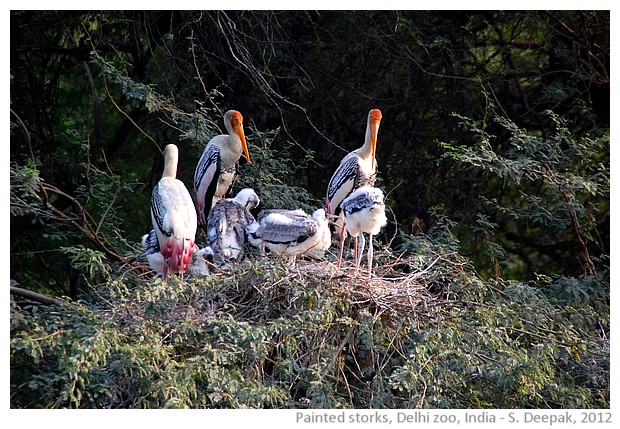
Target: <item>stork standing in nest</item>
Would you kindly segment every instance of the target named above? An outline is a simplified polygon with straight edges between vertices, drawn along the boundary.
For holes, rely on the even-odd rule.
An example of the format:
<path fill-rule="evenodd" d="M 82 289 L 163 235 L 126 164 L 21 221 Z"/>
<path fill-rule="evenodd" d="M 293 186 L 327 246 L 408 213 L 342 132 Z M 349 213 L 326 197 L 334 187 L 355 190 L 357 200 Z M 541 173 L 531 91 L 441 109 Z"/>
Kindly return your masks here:
<path fill-rule="evenodd" d="M 334 224 L 340 239 L 340 249 L 337 264 L 341 264 L 344 241 L 346 237 L 346 231 L 343 227 L 342 201 L 358 188 L 364 186 L 374 186 L 377 172 L 377 163 L 375 157 L 378 132 L 382 116 L 380 109 L 371 109 L 368 114 L 365 141 L 362 147 L 351 152 L 345 156 L 332 176 L 328 185 L 326 201 L 326 211 L 328 216 L 337 218 Z"/>
<path fill-rule="evenodd" d="M 220 199 L 225 198 L 231 187 L 237 174 L 238 162 L 243 152 L 248 164 L 251 164 L 250 156 L 243 127 L 243 118 L 240 112 L 233 110 L 228 110 L 224 116 L 224 124 L 229 134 L 217 135 L 208 142 L 196 167 L 194 178 L 194 189 L 196 194 L 198 217 L 201 226 L 205 226 L 209 212 L 214 204 Z"/>
<path fill-rule="evenodd" d="M 269 250 L 289 259 L 289 265 L 295 266 L 297 256 L 305 254 L 314 258 L 321 258 L 331 244 L 331 234 L 324 209 L 318 209 L 310 216 L 301 210 L 285 210 L 278 209 L 267 212 L 264 216 L 259 215 L 259 220 L 248 227 L 249 239 L 251 244 L 262 249 L 266 246 Z"/>
<path fill-rule="evenodd" d="M 236 261 L 242 256 L 244 247 L 247 242 L 247 227 L 256 221 L 250 211 L 259 205 L 260 201 L 259 197 L 253 189 L 247 188 L 242 190 L 233 198 L 221 199 L 217 201 L 209 213 L 207 221 L 207 243 L 213 249 L 214 255 L 214 263 L 217 265 L 227 262 Z"/>
<path fill-rule="evenodd" d="M 165 148 L 165 162 L 164 171 L 161 179 L 152 191 L 151 210 L 151 218 L 161 253 L 164 259 L 163 278 L 166 283 L 169 271 L 183 275 L 187 268 L 195 248 L 195 236 L 197 228 L 197 217 L 193 201 L 189 192 L 183 183 L 176 178 L 178 159 L 178 148 L 173 144 L 168 144 Z"/>
<path fill-rule="evenodd" d="M 344 216 L 344 227 L 354 238 L 354 261 L 356 269 L 359 271 L 360 261 L 365 245 L 364 233 L 369 234 L 368 262 L 368 274 L 370 279 L 372 275 L 373 251 L 373 238 L 387 222 L 385 211 L 384 197 L 383 193 L 380 189 L 373 187 L 365 186 L 358 189 L 342 201 L 341 205 Z"/>

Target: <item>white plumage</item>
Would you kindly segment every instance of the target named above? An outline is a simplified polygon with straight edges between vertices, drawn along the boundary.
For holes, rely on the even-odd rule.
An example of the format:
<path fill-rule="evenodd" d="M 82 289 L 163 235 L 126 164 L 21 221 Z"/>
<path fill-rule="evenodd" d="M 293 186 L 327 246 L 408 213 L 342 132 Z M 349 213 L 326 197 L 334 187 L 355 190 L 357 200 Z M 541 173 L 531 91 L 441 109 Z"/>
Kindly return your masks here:
<path fill-rule="evenodd" d="M 158 274 L 163 276 L 164 272 L 165 261 L 160 249 L 155 230 L 151 230 L 148 234 L 143 235 L 142 240 L 142 244 L 145 249 L 143 256 L 145 256 L 151 269 Z M 211 261 L 213 256 L 213 251 L 209 246 L 199 249 L 196 245 L 187 269 L 187 273 L 193 277 L 208 275 L 209 271 L 207 261 Z"/>
<path fill-rule="evenodd" d="M 195 236 L 197 227 L 197 219 L 195 207 L 189 192 L 183 183 L 176 178 L 178 158 L 178 148 L 172 144 L 168 144 L 165 148 L 165 165 L 162 177 L 153 190 L 151 204 L 151 219 L 164 261 L 163 274 L 164 282 L 167 281 L 168 271 L 183 274 L 186 270 L 194 249 Z"/>
<path fill-rule="evenodd" d="M 213 249 L 214 255 L 214 263 L 218 265 L 227 262 L 236 261 L 242 256 L 244 247 L 247 242 L 247 234 L 246 230 L 249 225 L 256 221 L 250 211 L 260 204 L 260 199 L 253 189 L 247 188 L 240 191 L 235 198 L 218 200 L 209 213 L 207 224 L 207 244 Z"/>
<path fill-rule="evenodd" d="M 196 251 L 193 255 L 188 268 L 188 274 L 195 277 L 204 276 L 208 275 L 210 271 L 208 267 L 208 262 L 212 262 L 213 258 L 213 252 L 209 245 Z"/>
<path fill-rule="evenodd" d="M 237 173 L 237 164 L 243 152 L 249 165 L 251 162 L 249 152 L 243 128 L 243 118 L 240 112 L 233 110 L 228 110 L 224 116 L 224 124 L 229 134 L 217 135 L 208 142 L 196 167 L 194 178 L 194 188 L 196 195 L 198 216 L 201 226 L 205 225 L 212 206 L 220 199 L 225 198 L 233 183 Z"/>
<path fill-rule="evenodd" d="M 248 227 L 248 238 L 251 244 L 262 249 L 266 246 L 269 250 L 289 259 L 291 266 L 295 265 L 296 257 L 303 254 L 320 259 L 331 244 L 331 235 L 324 209 L 317 209 L 311 217 L 300 209 L 294 210 L 274 209 L 260 214 L 258 221 Z"/>
<path fill-rule="evenodd" d="M 359 269 L 360 261 L 365 245 L 364 233 L 369 234 L 368 262 L 369 278 L 372 274 L 373 244 L 372 242 L 373 236 L 377 234 L 383 226 L 387 225 L 383 192 L 379 189 L 374 187 L 365 186 L 359 188 L 342 201 L 341 205 L 344 216 L 344 226 L 348 232 L 354 237 L 355 243 L 354 249 L 355 253 L 354 260 L 356 268 Z"/>
<path fill-rule="evenodd" d="M 337 264 L 341 264 L 342 252 L 346 231 L 342 226 L 343 218 L 341 205 L 344 199 L 361 186 L 374 186 L 377 170 L 377 165 L 375 157 L 378 132 L 383 113 L 378 109 L 371 109 L 368 114 L 365 141 L 362 147 L 349 153 L 345 156 L 332 176 L 328 185 L 326 201 L 326 211 L 328 216 L 337 218 L 334 223 L 337 232 L 340 237 L 340 250 Z"/>

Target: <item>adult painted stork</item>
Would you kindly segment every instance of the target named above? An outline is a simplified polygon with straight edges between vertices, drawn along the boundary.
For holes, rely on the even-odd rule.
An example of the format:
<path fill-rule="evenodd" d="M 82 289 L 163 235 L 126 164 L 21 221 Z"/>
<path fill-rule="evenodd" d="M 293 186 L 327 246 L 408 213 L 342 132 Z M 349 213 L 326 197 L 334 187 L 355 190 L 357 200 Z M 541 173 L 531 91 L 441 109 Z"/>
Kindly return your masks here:
<path fill-rule="evenodd" d="M 163 277 L 166 283 L 169 270 L 182 275 L 187 270 L 188 264 L 195 249 L 195 236 L 197 228 L 197 217 L 193 201 L 189 192 L 183 183 L 176 178 L 178 159 L 178 147 L 169 143 L 165 148 L 165 163 L 163 176 L 153 190 L 151 204 L 151 218 L 161 253 L 164 259 Z"/>
<path fill-rule="evenodd" d="M 244 247 L 247 242 L 247 227 L 255 221 L 254 216 L 249 211 L 259 205 L 260 201 L 259 197 L 253 189 L 247 188 L 242 190 L 233 198 L 218 200 L 209 213 L 207 221 L 207 244 L 213 249 L 214 255 L 214 263 L 219 266 L 223 263 L 237 260 L 242 256 Z"/>
<path fill-rule="evenodd" d="M 356 269 L 359 269 L 360 261 L 365 245 L 364 233 L 369 234 L 368 262 L 368 269 L 369 279 L 372 275 L 373 247 L 372 239 L 387 222 L 385 211 L 384 197 L 383 193 L 380 189 L 368 186 L 364 186 L 359 188 L 342 201 L 341 205 L 344 216 L 344 226 L 348 232 L 354 237 L 354 259 Z"/>
<path fill-rule="evenodd" d="M 251 244 L 260 248 L 265 246 L 272 251 L 288 259 L 291 266 L 295 266 L 297 256 L 305 254 L 315 258 L 321 258 L 331 244 L 331 234 L 324 209 L 318 209 L 310 216 L 301 210 L 288 210 L 276 209 L 268 212 L 263 216 L 259 216 L 259 220 L 248 227 L 248 238 Z"/>
<path fill-rule="evenodd" d="M 343 221 L 341 202 L 359 187 L 366 186 L 374 186 L 377 170 L 377 165 L 375 157 L 378 132 L 383 113 L 378 109 L 373 109 L 368 112 L 365 140 L 363 146 L 347 154 L 341 161 L 338 167 L 332 176 L 328 185 L 326 201 L 326 212 L 329 218 L 337 218 L 334 222 L 336 230 L 340 237 L 340 250 L 337 263 L 340 265 L 342 258 L 343 243 L 346 237 L 346 230 L 342 227 Z"/>
<path fill-rule="evenodd" d="M 142 240 L 142 245 L 146 250 L 140 257 L 145 256 L 151 269 L 158 274 L 163 276 L 165 263 L 164 258 L 160 250 L 158 239 L 154 229 L 147 234 L 143 235 Z M 201 249 L 196 248 L 188 265 L 187 273 L 193 277 L 208 275 L 209 273 L 207 262 L 212 262 L 213 258 L 213 250 L 208 246 Z"/>
<path fill-rule="evenodd" d="M 250 156 L 243 128 L 243 118 L 240 112 L 233 110 L 228 110 L 224 116 L 224 124 L 229 134 L 217 135 L 208 142 L 196 167 L 194 178 L 194 188 L 196 195 L 198 216 L 200 225 L 205 226 L 209 212 L 217 200 L 225 198 L 233 183 L 237 173 L 238 162 L 243 152 L 248 164 L 251 163 Z"/>

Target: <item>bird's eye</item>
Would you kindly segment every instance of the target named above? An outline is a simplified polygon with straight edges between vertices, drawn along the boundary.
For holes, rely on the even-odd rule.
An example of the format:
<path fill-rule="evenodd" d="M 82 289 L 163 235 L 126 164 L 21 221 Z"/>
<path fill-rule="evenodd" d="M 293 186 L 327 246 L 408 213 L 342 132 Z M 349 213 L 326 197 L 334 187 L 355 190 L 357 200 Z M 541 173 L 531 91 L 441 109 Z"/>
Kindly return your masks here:
<path fill-rule="evenodd" d="M 238 112 L 235 112 L 232 117 L 232 122 L 236 124 L 241 123 L 242 123 L 243 119 L 242 115 Z"/>

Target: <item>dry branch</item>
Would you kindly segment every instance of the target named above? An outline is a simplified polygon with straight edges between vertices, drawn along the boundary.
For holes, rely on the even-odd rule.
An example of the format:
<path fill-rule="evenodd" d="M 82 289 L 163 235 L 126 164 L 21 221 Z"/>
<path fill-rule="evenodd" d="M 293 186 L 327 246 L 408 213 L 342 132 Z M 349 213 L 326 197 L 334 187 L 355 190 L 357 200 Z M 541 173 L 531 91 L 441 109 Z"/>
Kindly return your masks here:
<path fill-rule="evenodd" d="M 17 286 L 11 285 L 10 288 L 10 292 L 12 295 L 16 295 L 32 300 L 39 302 L 46 305 L 64 305 L 66 304 L 62 301 L 49 296 L 37 293 Z"/>

